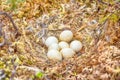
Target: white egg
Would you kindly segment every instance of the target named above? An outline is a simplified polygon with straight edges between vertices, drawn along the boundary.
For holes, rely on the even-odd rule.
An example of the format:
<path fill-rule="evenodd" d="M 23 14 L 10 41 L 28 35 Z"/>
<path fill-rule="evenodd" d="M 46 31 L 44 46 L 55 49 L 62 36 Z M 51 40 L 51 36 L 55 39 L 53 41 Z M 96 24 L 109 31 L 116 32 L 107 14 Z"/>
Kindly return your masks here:
<path fill-rule="evenodd" d="M 73 36 L 73 35 L 72 31 L 68 30 L 64 30 L 66 31 L 61 32 L 60 37 L 59 37 L 61 41 L 71 42 L 70 41 L 72 40 Z"/>
<path fill-rule="evenodd" d="M 64 58 L 66 58 L 73 57 L 75 53 L 73 49 L 69 48 L 65 48 L 60 51 Z"/>
<path fill-rule="evenodd" d="M 66 42 L 63 41 L 59 42 L 59 45 L 60 49 L 67 48 L 69 48 L 69 44 Z"/>
<path fill-rule="evenodd" d="M 47 54 L 47 56 L 49 59 L 56 60 L 62 60 L 62 56 L 60 52 L 57 50 L 51 49 L 53 50 L 49 50 Z"/>
<path fill-rule="evenodd" d="M 60 49 L 59 45 L 56 43 L 54 43 L 49 46 L 49 50 L 53 49 L 58 50 Z"/>
<path fill-rule="evenodd" d="M 45 42 L 45 44 L 48 48 L 51 44 L 55 43 L 58 43 L 58 39 L 56 37 L 52 36 L 51 36 L 47 38 Z"/>
<path fill-rule="evenodd" d="M 76 40 L 72 41 L 70 44 L 70 48 L 72 48 L 75 52 L 79 52 L 82 48 L 82 43 L 80 41 Z"/>

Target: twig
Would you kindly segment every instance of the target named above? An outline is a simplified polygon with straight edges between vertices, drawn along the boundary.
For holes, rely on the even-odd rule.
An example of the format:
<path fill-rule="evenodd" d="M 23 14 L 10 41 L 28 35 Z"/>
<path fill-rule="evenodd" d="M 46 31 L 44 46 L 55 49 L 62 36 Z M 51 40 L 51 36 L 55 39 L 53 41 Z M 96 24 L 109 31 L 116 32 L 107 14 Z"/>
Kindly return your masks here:
<path fill-rule="evenodd" d="M 2 35 L 2 28 L 3 24 L 1 22 L 0 24 L 0 37 L 3 37 L 5 39 L 0 43 L 0 47 L 4 45 L 5 45 L 6 40 L 4 35 Z"/>
<path fill-rule="evenodd" d="M 110 5 L 112 5 L 106 2 L 104 2 L 101 0 L 97 0 L 101 3 L 109 6 Z"/>
<path fill-rule="evenodd" d="M 0 12 L 0 15 L 4 15 L 8 17 L 12 23 L 13 26 L 15 30 L 15 35 L 16 35 L 20 34 L 18 33 L 18 29 L 14 22 L 12 18 L 8 13 L 4 12 Z"/>
<path fill-rule="evenodd" d="M 36 67 L 23 66 L 18 66 L 18 68 L 26 69 L 32 71 L 37 72 L 41 71 L 39 72 L 43 72 L 43 71 Z"/>
<path fill-rule="evenodd" d="M 18 29 L 14 22 L 12 18 L 8 13 L 4 12 L 0 12 L 0 15 L 4 15 L 8 17 L 12 23 L 13 26 L 15 30 L 15 37 L 21 34 L 19 32 L 18 34 Z M 2 33 L 2 29 L 3 25 L 4 24 L 0 23 L 0 38 L 2 36 L 4 39 L 4 41 L 0 43 L 0 47 L 5 45 L 6 41 L 5 35 L 3 34 Z"/>
<path fill-rule="evenodd" d="M 0 70 L 0 80 L 4 80 L 4 79 L 6 76 L 5 71 L 1 69 Z"/>

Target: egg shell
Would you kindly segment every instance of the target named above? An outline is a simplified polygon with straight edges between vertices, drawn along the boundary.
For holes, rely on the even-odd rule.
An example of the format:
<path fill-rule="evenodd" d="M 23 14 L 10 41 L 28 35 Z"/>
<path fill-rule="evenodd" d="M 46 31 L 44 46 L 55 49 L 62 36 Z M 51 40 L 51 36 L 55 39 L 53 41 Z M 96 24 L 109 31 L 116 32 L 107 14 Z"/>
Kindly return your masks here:
<path fill-rule="evenodd" d="M 73 36 L 73 35 L 72 31 L 68 30 L 63 31 L 61 32 L 59 37 L 61 41 L 63 41 L 70 42 L 72 40 Z"/>
<path fill-rule="evenodd" d="M 50 45 L 48 49 L 51 50 L 51 49 L 60 50 L 60 48 L 58 44 L 56 43 L 54 43 Z"/>
<path fill-rule="evenodd" d="M 67 48 L 69 48 L 69 44 L 66 42 L 63 41 L 59 42 L 59 45 L 60 49 Z"/>
<path fill-rule="evenodd" d="M 45 44 L 48 48 L 51 44 L 55 43 L 58 43 L 58 39 L 54 36 L 51 36 L 47 38 L 45 42 Z"/>
<path fill-rule="evenodd" d="M 74 56 L 75 52 L 73 49 L 69 48 L 65 48 L 60 51 L 63 57 L 65 58 L 69 58 Z"/>
<path fill-rule="evenodd" d="M 47 54 L 47 57 L 50 59 L 55 60 L 53 61 L 58 60 L 62 60 L 62 56 L 60 52 L 57 50 L 51 49 L 53 50 L 49 50 Z"/>
<path fill-rule="evenodd" d="M 80 41 L 76 40 L 72 41 L 70 44 L 70 48 L 74 50 L 75 52 L 79 52 L 82 48 L 82 43 Z"/>

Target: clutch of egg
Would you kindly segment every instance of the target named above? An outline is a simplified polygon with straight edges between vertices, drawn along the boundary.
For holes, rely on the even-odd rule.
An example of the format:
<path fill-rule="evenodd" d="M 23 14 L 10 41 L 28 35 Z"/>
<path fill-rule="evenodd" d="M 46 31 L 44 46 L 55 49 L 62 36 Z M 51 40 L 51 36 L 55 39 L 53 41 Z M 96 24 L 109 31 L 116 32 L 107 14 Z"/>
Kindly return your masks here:
<path fill-rule="evenodd" d="M 72 31 L 68 30 L 66 30 L 60 33 L 59 40 L 54 36 L 50 36 L 46 39 L 45 44 L 48 48 L 47 56 L 49 59 L 56 60 L 62 60 L 62 56 L 64 58 L 69 58 L 75 56 L 73 55 L 77 53 L 75 52 L 79 52 L 82 48 L 82 43 L 81 42 L 77 40 L 73 40 L 73 35 Z M 59 41 L 61 42 L 58 42 Z"/>

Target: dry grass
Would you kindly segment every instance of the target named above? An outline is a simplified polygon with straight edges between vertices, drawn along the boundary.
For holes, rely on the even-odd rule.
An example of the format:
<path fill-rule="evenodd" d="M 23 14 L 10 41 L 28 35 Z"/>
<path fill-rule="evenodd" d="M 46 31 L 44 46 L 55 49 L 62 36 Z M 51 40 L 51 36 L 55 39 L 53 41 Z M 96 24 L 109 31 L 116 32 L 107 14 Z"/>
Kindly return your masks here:
<path fill-rule="evenodd" d="M 66 0 L 62 1 L 50 0 L 41 1 L 43 0 L 26 0 L 26 2 L 18 4 L 18 6 L 21 5 L 21 7 L 17 7 L 16 12 L 13 12 L 9 11 L 13 16 L 14 21 L 18 28 L 21 35 L 16 38 L 15 38 L 14 34 L 14 30 L 9 20 L 5 18 L 1 17 L 3 19 L 2 22 L 6 25 L 3 27 L 3 31 L 7 36 L 7 44 L 0 48 L 0 69 L 5 71 L 6 79 L 13 78 L 16 80 L 27 80 L 31 79 L 36 80 L 119 80 L 120 78 L 120 27 L 119 20 L 116 20 L 116 17 L 111 18 L 110 16 L 114 14 L 119 18 L 119 15 L 120 11 L 115 7 L 119 4 L 114 4 L 111 6 L 104 5 L 99 2 L 95 1 L 91 1 L 91 3 L 79 1 L 74 2 L 70 2 Z M 83 42 L 83 49 L 72 58 L 68 59 L 64 59 L 60 62 L 55 62 L 48 59 L 46 55 L 47 49 L 47 48 L 44 44 L 45 39 L 49 36 L 52 35 L 58 37 L 59 33 L 66 29 L 70 29 L 74 34 L 74 39 L 77 39 Z M 2 12 L 3 10 L 7 11 L 7 7 L 9 6 L 4 5 L 4 0 L 0 5 Z M 35 75 L 38 71 L 42 72 L 43 76 L 41 78 L 37 78 Z M 106 15 L 110 15 L 107 19 L 103 19 L 106 18 Z"/>

